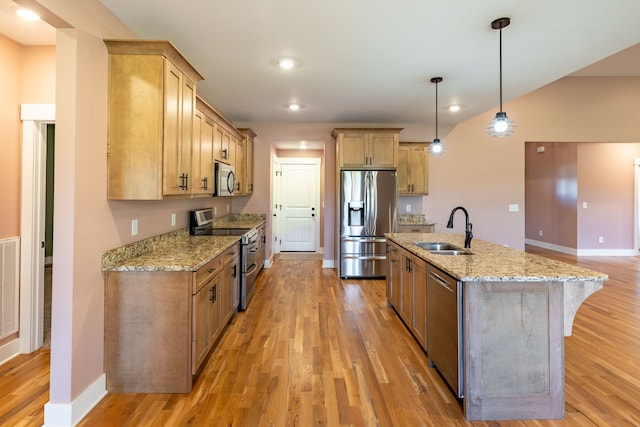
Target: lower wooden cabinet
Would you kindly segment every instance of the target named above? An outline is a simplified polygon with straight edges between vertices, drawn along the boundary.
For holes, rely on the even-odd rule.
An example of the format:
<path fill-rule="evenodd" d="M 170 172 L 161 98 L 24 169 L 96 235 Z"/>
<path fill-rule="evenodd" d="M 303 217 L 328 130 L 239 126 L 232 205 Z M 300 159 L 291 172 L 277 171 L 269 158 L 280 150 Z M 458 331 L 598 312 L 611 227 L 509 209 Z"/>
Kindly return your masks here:
<path fill-rule="evenodd" d="M 191 391 L 194 376 L 199 371 L 233 313 L 238 309 L 240 243 L 236 243 L 195 272 L 187 271 L 110 271 L 106 273 L 105 292 L 105 366 L 107 391 L 117 393 L 187 393 Z"/>
<path fill-rule="evenodd" d="M 393 243 L 388 243 L 388 258 L 389 268 L 387 278 L 387 296 L 389 303 L 393 306 L 416 339 L 426 351 L 427 345 L 427 306 L 426 285 L 427 263 L 420 258 L 397 246 Z"/>

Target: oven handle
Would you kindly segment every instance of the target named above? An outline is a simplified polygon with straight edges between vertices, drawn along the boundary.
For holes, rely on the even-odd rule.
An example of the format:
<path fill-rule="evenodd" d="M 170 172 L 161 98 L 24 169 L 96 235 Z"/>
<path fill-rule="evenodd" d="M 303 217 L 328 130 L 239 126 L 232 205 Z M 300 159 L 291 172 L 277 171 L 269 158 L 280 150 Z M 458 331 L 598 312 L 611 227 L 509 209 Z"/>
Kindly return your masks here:
<path fill-rule="evenodd" d="M 252 263 L 247 269 L 245 274 L 248 275 L 252 273 L 253 271 L 257 269 L 257 263 Z"/>

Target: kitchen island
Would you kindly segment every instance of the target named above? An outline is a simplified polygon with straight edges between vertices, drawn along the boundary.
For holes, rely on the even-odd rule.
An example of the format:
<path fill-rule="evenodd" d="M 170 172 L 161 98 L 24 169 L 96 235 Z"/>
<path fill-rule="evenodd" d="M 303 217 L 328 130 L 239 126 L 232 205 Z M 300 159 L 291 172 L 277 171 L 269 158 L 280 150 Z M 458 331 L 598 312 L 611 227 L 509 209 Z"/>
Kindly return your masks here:
<path fill-rule="evenodd" d="M 525 419 L 559 419 L 564 417 L 564 336 L 570 336 L 574 318 L 581 303 L 590 295 L 600 289 L 608 275 L 538 256 L 477 239 L 473 239 L 470 250 L 433 252 L 419 247 L 415 242 L 441 242 L 463 248 L 465 236 L 453 234 L 416 233 L 387 233 L 389 268 L 387 278 L 387 298 L 426 352 L 432 365 L 436 367 L 454 392 L 462 401 L 465 417 L 470 420 Z"/>

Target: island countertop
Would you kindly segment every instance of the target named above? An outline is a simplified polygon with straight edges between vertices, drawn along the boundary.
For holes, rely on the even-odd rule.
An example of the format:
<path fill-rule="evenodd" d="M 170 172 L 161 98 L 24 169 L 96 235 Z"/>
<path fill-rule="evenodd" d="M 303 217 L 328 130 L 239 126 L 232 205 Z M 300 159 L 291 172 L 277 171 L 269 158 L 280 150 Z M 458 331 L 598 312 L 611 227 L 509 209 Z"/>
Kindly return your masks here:
<path fill-rule="evenodd" d="M 471 249 L 472 255 L 441 255 L 433 253 L 416 246 L 414 242 L 443 242 L 450 243 L 463 248 L 464 244 L 464 236 L 459 234 L 443 233 L 389 233 L 385 236 L 405 249 L 446 272 L 458 280 L 465 282 L 489 281 L 500 282 L 547 282 L 552 281 L 568 282 L 603 281 L 608 279 L 608 275 L 592 270 L 543 257 L 474 238 L 471 243 Z"/>

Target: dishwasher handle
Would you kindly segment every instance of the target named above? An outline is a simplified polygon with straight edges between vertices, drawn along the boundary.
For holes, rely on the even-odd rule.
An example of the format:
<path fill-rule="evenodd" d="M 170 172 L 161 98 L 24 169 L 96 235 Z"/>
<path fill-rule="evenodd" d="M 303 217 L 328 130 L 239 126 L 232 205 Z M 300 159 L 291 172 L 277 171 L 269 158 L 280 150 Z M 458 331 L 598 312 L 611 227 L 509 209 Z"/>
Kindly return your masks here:
<path fill-rule="evenodd" d="M 453 284 L 449 283 L 444 279 L 437 274 L 431 271 L 430 270 L 429 275 L 429 276 L 446 289 L 451 292 L 455 292 L 455 289 Z"/>

